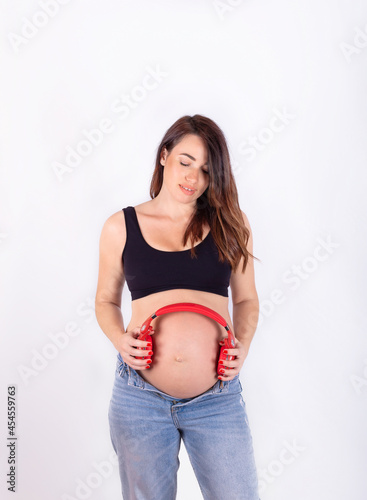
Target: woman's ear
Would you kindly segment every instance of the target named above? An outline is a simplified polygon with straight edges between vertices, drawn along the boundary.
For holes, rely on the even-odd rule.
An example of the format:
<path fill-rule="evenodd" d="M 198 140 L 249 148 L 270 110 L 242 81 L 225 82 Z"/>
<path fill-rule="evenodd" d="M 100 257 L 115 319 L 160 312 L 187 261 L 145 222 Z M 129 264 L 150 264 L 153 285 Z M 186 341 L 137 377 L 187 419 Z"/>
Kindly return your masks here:
<path fill-rule="evenodd" d="M 166 161 L 167 155 L 167 149 L 164 147 L 162 150 L 160 161 L 161 165 L 164 166 Z"/>

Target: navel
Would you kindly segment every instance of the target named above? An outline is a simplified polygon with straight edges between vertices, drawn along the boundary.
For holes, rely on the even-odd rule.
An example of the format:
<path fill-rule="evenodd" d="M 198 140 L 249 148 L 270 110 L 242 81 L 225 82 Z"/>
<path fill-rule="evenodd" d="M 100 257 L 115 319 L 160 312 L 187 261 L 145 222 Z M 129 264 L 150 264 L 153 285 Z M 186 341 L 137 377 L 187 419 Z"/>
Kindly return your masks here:
<path fill-rule="evenodd" d="M 178 356 L 176 356 L 175 360 L 178 362 L 182 362 L 183 361 L 182 357 Z"/>

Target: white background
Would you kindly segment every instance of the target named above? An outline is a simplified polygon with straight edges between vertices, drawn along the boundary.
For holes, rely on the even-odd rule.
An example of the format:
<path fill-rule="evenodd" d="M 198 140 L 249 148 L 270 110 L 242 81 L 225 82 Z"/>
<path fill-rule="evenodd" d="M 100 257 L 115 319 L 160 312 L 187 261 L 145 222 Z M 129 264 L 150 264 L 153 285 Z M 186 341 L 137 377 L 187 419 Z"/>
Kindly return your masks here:
<path fill-rule="evenodd" d="M 362 0 L 256 1 L 163 1 L 71 0 L 1 1 L 1 219 L 0 223 L 1 305 L 0 489 L 2 498 L 29 500 L 121 499 L 118 467 L 113 463 L 107 416 L 116 362 L 116 350 L 98 326 L 93 309 L 97 281 L 99 236 L 104 222 L 115 211 L 147 201 L 157 146 L 168 127 L 182 115 L 200 113 L 218 122 L 228 141 L 242 210 L 247 214 L 254 234 L 255 274 L 261 309 L 259 324 L 241 375 L 258 468 L 261 500 L 365 500 L 366 468 L 367 349 L 365 301 L 366 261 L 366 220 L 365 187 L 367 112 L 367 6 Z M 7 493 L 7 385 L 17 385 L 16 456 L 17 494 Z M 183 445 L 178 480 L 178 500 L 202 498 Z M 67 166 L 67 150 L 81 148 L 86 132 L 97 128 L 102 120 L 110 120 L 110 131 L 72 167 Z M 153 89 L 144 90 L 141 86 L 151 69 L 165 74 Z M 123 295 L 123 315 L 126 326 L 131 316 L 130 294 L 125 284 Z M 124 95 L 131 100 L 124 117 L 114 108 Z M 72 321 L 77 326 L 73 336 L 62 334 Z M 60 175 L 54 165 L 67 167 Z M 252 150 L 249 142 L 255 139 L 258 146 Z"/>

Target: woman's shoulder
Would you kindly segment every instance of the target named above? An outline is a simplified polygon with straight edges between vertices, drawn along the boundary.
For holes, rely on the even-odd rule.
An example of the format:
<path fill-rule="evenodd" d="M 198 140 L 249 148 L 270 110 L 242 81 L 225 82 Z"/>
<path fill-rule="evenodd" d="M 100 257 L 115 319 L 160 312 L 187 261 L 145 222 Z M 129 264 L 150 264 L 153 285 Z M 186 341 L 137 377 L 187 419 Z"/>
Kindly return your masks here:
<path fill-rule="evenodd" d="M 124 240 L 126 240 L 126 223 L 125 219 L 126 217 L 124 209 L 131 207 L 139 214 L 149 216 L 154 216 L 154 211 L 150 205 L 149 201 L 142 203 L 135 206 L 129 205 L 125 206 L 108 217 L 103 226 L 102 233 Z"/>
<path fill-rule="evenodd" d="M 122 209 L 117 211 L 108 217 L 105 221 L 103 225 L 101 235 L 101 239 L 105 240 L 111 243 L 114 242 L 118 244 L 124 244 L 126 237 L 126 230 L 125 217 L 124 210 Z"/>

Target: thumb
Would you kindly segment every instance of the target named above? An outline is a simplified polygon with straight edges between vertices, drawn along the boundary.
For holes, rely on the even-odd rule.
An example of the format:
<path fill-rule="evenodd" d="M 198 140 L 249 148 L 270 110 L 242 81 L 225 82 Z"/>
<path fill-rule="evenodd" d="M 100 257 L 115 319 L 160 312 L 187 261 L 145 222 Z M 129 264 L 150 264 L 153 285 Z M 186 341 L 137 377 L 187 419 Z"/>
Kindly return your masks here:
<path fill-rule="evenodd" d="M 137 327 L 133 328 L 132 333 L 135 339 L 136 338 L 140 335 L 140 333 L 141 327 L 139 326 L 135 326 Z"/>

